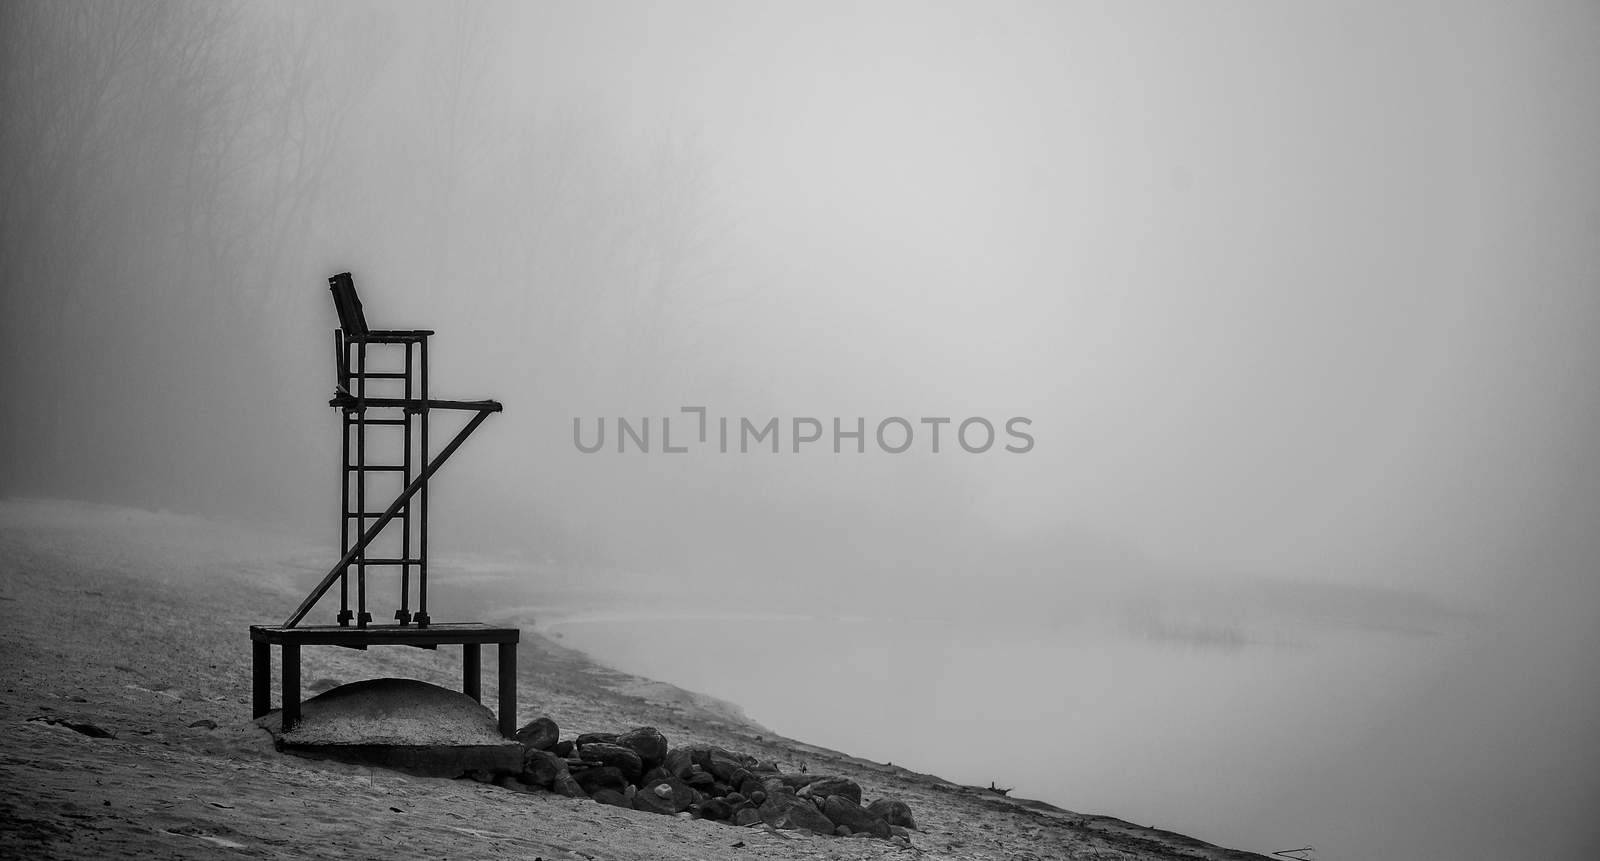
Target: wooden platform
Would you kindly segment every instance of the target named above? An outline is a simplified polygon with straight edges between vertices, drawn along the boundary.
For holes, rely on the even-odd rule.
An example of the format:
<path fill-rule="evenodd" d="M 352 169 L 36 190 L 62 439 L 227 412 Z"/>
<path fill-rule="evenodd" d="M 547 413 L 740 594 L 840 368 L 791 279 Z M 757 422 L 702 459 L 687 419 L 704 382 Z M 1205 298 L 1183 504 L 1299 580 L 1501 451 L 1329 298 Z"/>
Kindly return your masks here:
<path fill-rule="evenodd" d="M 481 702 L 481 645 L 488 643 L 498 644 L 498 726 L 502 735 L 510 739 L 516 731 L 516 652 L 521 633 L 518 628 L 495 627 L 479 623 L 434 623 L 425 627 L 390 625 L 360 627 L 335 625 L 295 627 L 259 625 L 249 627 L 252 644 L 252 699 L 255 718 L 271 712 L 271 645 L 280 645 L 281 657 L 282 731 L 287 732 L 300 722 L 300 646 L 330 645 L 361 649 L 376 645 L 405 645 L 423 648 L 460 644 L 463 648 L 463 692 Z"/>

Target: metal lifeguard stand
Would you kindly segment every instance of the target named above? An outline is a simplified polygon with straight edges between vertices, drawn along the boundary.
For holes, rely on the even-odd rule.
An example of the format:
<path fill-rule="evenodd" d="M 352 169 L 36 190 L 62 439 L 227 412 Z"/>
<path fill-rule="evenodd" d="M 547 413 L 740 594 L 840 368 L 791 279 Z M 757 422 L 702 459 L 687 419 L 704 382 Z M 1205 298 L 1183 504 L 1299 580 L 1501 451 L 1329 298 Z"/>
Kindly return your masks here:
<path fill-rule="evenodd" d="M 288 731 L 299 719 L 299 646 L 304 645 L 339 645 L 354 648 L 395 644 L 434 648 L 441 644 L 462 644 L 465 693 L 480 698 L 481 644 L 499 644 L 500 731 L 509 738 L 515 730 L 515 656 L 519 630 L 472 623 L 434 624 L 428 612 L 428 484 L 433 475 L 490 414 L 503 410 L 495 400 L 443 400 L 430 398 L 428 380 L 428 339 L 432 330 L 370 330 L 350 272 L 328 279 L 341 327 L 334 334 L 337 385 L 329 405 L 339 410 L 342 423 L 341 460 L 341 558 L 281 626 L 252 626 L 254 711 L 257 718 L 270 711 L 270 645 L 282 646 L 283 730 Z M 373 625 L 368 606 L 368 568 L 398 568 L 399 597 L 393 625 Z M 433 410 L 465 411 L 473 414 L 465 426 L 429 461 L 429 419 Z M 334 625 L 298 627 L 301 622 L 337 580 L 342 601 Z M 381 512 L 369 509 L 369 477 L 398 474 L 403 489 Z M 373 463 L 368 460 L 368 430 L 381 434 L 400 433 L 398 462 Z M 374 557 L 368 551 L 394 522 L 399 521 L 398 554 Z M 403 353 L 403 369 L 373 370 L 368 367 L 372 352 Z M 356 607 L 351 609 L 349 582 L 354 567 Z M 411 611 L 412 573 L 416 583 L 416 611 Z M 382 395 L 369 394 L 369 384 L 381 391 Z M 382 448 L 394 452 L 392 439 Z"/>

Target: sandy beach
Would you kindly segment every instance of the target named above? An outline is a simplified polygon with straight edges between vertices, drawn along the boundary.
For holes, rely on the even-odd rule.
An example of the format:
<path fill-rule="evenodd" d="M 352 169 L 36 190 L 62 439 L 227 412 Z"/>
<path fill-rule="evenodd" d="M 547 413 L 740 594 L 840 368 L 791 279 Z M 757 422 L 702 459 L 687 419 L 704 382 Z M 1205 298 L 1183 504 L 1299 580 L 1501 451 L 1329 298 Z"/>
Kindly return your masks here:
<path fill-rule="evenodd" d="M 775 761 L 785 768 L 846 775 L 872 796 L 895 795 L 910 803 L 919 823 L 908 848 L 887 841 L 842 839 L 662 816 L 474 781 L 420 778 L 385 770 L 300 759 L 275 752 L 269 735 L 250 721 L 247 626 L 279 620 L 323 564 L 316 550 L 273 534 L 186 516 L 80 504 L 13 500 L 0 503 L 0 642 L 5 692 L 0 701 L 0 855 L 31 858 L 146 857 L 292 857 L 674 859 L 732 858 L 1215 859 L 1261 858 L 1106 817 L 1077 814 L 784 738 L 744 718 L 736 705 L 610 670 L 534 632 L 525 631 L 519 677 L 519 722 L 548 713 L 570 734 L 654 725 L 674 744 L 710 743 Z M 360 652 L 318 647 L 305 652 L 304 677 L 311 693 L 363 678 L 398 676 L 457 686 L 459 657 L 451 647 L 434 652 L 396 647 Z"/>

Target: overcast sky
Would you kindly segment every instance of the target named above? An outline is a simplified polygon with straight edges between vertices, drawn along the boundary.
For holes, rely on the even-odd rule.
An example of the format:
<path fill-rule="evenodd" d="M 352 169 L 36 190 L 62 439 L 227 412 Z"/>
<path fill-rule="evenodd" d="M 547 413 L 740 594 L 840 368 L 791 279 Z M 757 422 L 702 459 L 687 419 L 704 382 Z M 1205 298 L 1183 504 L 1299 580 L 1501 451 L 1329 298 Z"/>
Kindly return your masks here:
<path fill-rule="evenodd" d="M 1588 588 L 1597 505 L 1600 228 L 1600 109 L 1591 97 L 1600 14 L 1585 3 L 1236 4 L 559 4 L 191 7 L 132 3 L 110 16 L 18 5 L 11 75 L 8 386 L 53 396 L 88 376 L 128 429 L 67 446 L 81 402 L 8 416 L 19 490 L 301 513 L 333 444 L 326 433 L 326 275 L 352 269 L 376 324 L 437 327 L 436 391 L 500 397 L 509 408 L 463 455 L 462 523 L 513 546 L 531 516 L 547 538 L 577 535 L 623 562 L 683 558 L 716 544 L 730 567 L 762 547 L 803 556 L 847 536 L 884 556 L 1023 543 L 1092 545 L 1164 567 L 1395 586 L 1478 602 L 1544 579 Z M 823 423 L 867 421 L 866 455 L 742 457 L 581 455 L 571 443 L 571 420 L 674 415 L 686 404 L 734 419 L 811 416 Z M 887 417 L 1029 418 L 1030 452 L 875 451 L 870 431 Z M 238 409 L 189 415 L 176 392 L 205 392 Z M 68 350 L 69 327 L 105 335 Z M 130 396 L 154 382 L 170 401 Z"/>
<path fill-rule="evenodd" d="M 1079 524 L 1165 559 L 1472 592 L 1527 574 L 1528 544 L 1583 544 L 1595 515 L 1600 279 L 1600 173 L 1586 154 L 1600 150 L 1600 112 L 1591 100 L 1598 15 L 1586 4 L 996 4 L 845 5 L 522 8 L 499 70 L 530 103 L 573 101 L 649 135 L 683 135 L 705 163 L 733 288 L 748 297 L 722 312 L 709 362 L 737 365 L 793 414 L 1030 415 L 1040 444 L 1028 455 L 942 462 L 971 479 L 979 516 L 1007 526 Z"/>

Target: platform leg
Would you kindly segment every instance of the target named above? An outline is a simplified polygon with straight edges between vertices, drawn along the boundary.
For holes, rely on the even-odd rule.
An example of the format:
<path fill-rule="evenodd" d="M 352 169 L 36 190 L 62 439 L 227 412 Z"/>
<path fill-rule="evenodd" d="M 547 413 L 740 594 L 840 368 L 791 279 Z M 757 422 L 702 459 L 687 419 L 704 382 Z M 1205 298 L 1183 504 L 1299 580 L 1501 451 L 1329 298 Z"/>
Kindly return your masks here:
<path fill-rule="evenodd" d="M 476 643 L 463 644 L 463 691 L 476 701 L 481 702 L 481 645 Z"/>
<path fill-rule="evenodd" d="M 271 685 L 270 680 L 270 644 L 262 641 L 252 641 L 252 717 L 257 719 L 270 712 Z"/>
<path fill-rule="evenodd" d="M 517 676 L 516 656 L 517 644 L 513 642 L 503 643 L 498 645 L 498 687 L 499 691 L 498 712 L 498 725 L 503 738 L 513 738 L 516 732 L 517 708 L 517 698 L 516 694 Z"/>
<path fill-rule="evenodd" d="M 281 648 L 282 725 L 282 732 L 288 732 L 299 724 L 301 717 L 300 684 L 300 644 L 285 642 Z"/>

